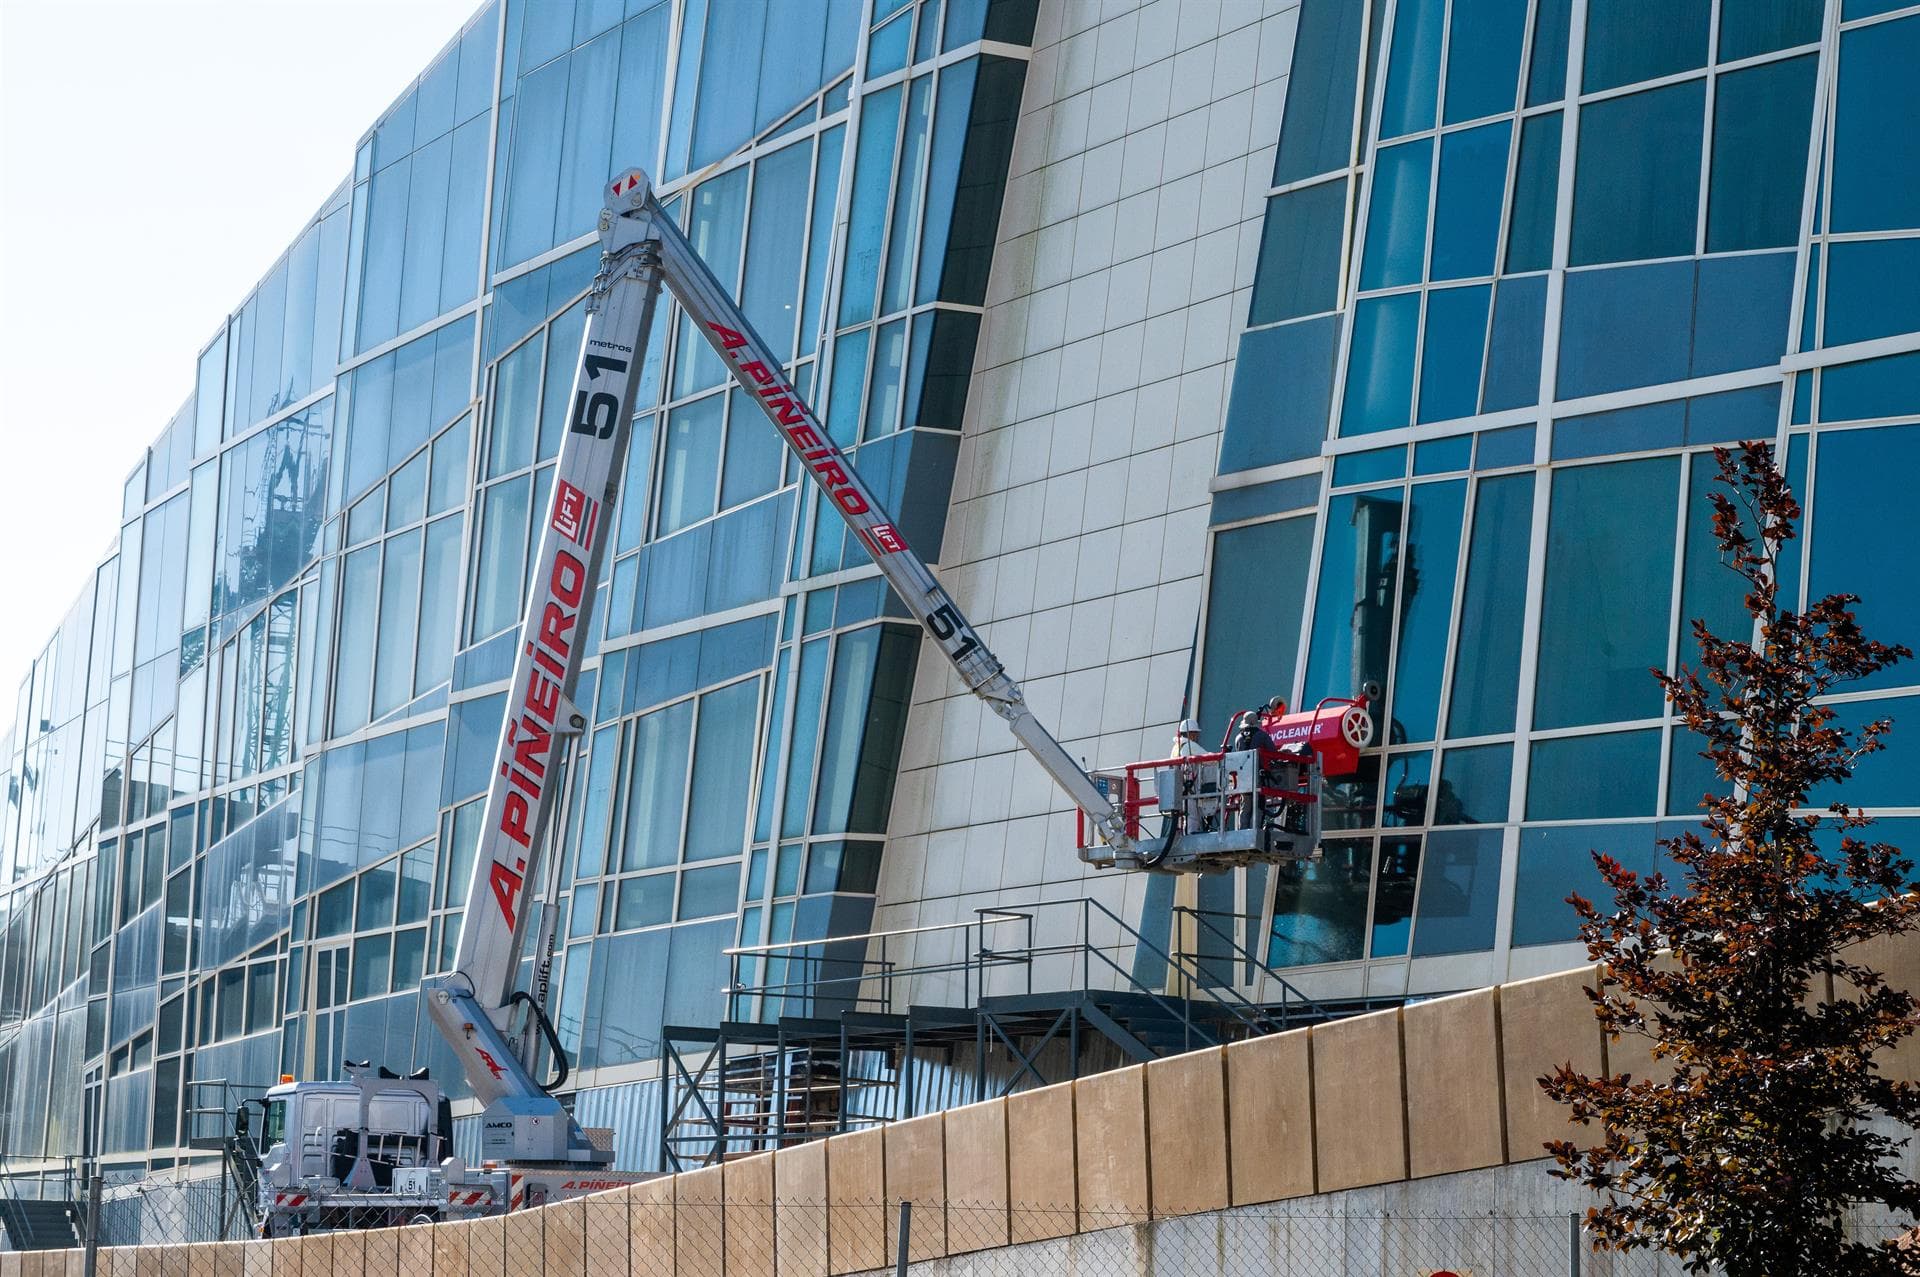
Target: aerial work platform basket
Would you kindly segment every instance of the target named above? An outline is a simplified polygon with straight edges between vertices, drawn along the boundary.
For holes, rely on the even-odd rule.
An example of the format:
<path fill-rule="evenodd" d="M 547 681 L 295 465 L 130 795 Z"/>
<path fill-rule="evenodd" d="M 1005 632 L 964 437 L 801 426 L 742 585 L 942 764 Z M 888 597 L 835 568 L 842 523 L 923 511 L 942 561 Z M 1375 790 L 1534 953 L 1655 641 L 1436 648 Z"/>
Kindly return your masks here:
<path fill-rule="evenodd" d="M 1214 872 L 1242 865 L 1313 859 L 1319 855 L 1325 778 L 1351 775 L 1359 767 L 1359 752 L 1372 740 L 1373 726 L 1366 696 L 1326 699 L 1307 712 L 1290 713 L 1278 698 L 1259 709 L 1236 712 L 1218 751 L 1200 752 L 1197 722 L 1182 723 L 1174 755 L 1091 773 L 1126 821 L 1126 831 L 1138 847 L 1137 863 L 1125 866 L 1170 872 Z M 1110 846 L 1105 846 L 1083 813 L 1076 824 L 1081 859 L 1101 866 L 1117 863 Z"/>

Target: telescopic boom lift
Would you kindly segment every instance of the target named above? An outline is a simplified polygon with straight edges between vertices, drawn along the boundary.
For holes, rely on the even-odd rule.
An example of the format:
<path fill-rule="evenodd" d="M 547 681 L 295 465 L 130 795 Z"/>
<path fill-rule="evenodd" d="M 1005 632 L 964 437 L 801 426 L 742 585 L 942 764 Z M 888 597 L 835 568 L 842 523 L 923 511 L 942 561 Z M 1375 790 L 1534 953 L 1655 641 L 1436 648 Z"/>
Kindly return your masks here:
<path fill-rule="evenodd" d="M 631 168 L 612 181 L 599 222 L 603 257 L 593 288 L 546 520 L 540 528 L 531 586 L 453 971 L 422 983 L 430 1012 L 484 1107 L 482 1156 L 510 1164 L 599 1166 L 611 1161 L 529 1071 L 534 1051 L 508 1033 L 510 1013 L 518 1002 L 561 1055 L 539 999 L 513 989 L 518 944 L 529 924 L 530 881 L 554 803 L 563 742 L 586 729 L 586 715 L 573 701 L 621 478 L 648 335 L 662 286 L 668 289 L 765 415 L 969 688 L 1005 720 L 1014 736 L 1078 807 L 1113 864 L 1135 863 L 1135 842 L 1119 809 L 1030 711 L 1019 688 L 978 636 L 788 379 L 778 359 L 660 204 L 645 173 Z M 537 960 L 544 965 L 550 939 L 542 933 Z"/>

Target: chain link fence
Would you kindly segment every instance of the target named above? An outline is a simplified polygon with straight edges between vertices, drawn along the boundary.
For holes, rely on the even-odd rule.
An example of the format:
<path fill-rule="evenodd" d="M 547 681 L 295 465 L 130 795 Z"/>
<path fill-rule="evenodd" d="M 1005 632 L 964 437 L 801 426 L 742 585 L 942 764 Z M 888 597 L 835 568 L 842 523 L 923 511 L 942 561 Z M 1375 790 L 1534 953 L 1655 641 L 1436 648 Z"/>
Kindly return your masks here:
<path fill-rule="evenodd" d="M 210 1180 L 109 1191 L 97 1216 L 95 1264 L 83 1250 L 45 1254 L 34 1271 L 0 1255 L 0 1277 L 404 1277 L 698 1277 L 743 1274 L 802 1277 L 897 1273 L 967 1277 L 1558 1277 L 1679 1277 L 1681 1264 L 1654 1252 L 1595 1253 L 1576 1213 L 1418 1214 L 1330 1205 L 1324 1197 L 1158 1219 L 1141 1209 L 890 1198 L 852 1201 L 768 1193 L 723 1197 L 718 1174 L 654 1180 L 565 1202 L 431 1226 L 435 1211 L 388 1207 L 329 1209 L 302 1219 L 300 1235 L 247 1242 L 257 1224 Z M 1894 1226 L 1860 1226 L 1861 1239 L 1895 1241 L 1906 1233 Z"/>

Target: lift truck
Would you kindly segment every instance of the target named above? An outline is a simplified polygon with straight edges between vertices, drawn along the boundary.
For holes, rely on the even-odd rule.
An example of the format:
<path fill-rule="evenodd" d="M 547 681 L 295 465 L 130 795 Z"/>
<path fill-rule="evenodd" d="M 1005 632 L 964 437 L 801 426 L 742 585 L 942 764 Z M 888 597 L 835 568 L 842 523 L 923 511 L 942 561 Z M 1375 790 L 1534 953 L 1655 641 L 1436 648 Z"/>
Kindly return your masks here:
<path fill-rule="evenodd" d="M 599 223 L 602 248 L 524 618 L 453 970 L 421 982 L 425 1005 L 482 1106 L 481 1167 L 470 1169 L 451 1155 L 444 1100 L 424 1075 L 402 1079 L 351 1065 L 348 1082 L 286 1082 L 268 1093 L 258 1196 L 264 1232 L 301 1232 L 329 1218 L 359 1225 L 492 1212 L 616 1186 L 645 1176 L 613 1172 L 610 1133 L 584 1131 L 554 1094 L 565 1077 L 565 1055 L 544 1009 L 554 940 L 557 855 L 534 880 L 566 749 L 588 724 L 573 700 L 624 465 L 647 338 L 662 287 L 668 289 L 771 424 L 971 692 L 986 702 L 1079 811 L 1082 859 L 1098 866 L 1192 872 L 1315 854 L 1321 780 L 1370 734 L 1363 702 L 1331 703 L 1304 717 L 1269 713 L 1233 727 L 1248 743 L 1205 756 L 1136 765 L 1092 776 L 1032 714 L 1023 695 L 786 376 L 781 364 L 657 199 L 648 176 L 631 168 L 611 181 Z M 517 955 L 531 936 L 536 954 L 532 992 L 513 989 Z M 544 1084 L 533 1076 L 539 1031 L 562 1075 Z M 1147 838 L 1140 819 L 1152 807 L 1166 816 L 1166 832 Z"/>

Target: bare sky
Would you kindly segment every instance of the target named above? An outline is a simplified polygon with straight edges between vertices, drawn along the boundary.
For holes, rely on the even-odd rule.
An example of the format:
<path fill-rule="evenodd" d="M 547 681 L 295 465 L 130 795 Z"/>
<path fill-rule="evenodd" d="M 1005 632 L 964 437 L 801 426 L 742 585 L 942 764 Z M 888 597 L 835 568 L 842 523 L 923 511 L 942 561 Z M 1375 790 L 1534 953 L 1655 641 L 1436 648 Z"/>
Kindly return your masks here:
<path fill-rule="evenodd" d="M 0 0 L 0 730 L 12 719 L 20 681 L 116 535 L 124 479 L 190 392 L 197 353 L 351 168 L 354 143 L 480 6 L 483 0 Z"/>

